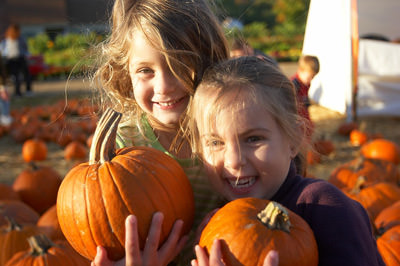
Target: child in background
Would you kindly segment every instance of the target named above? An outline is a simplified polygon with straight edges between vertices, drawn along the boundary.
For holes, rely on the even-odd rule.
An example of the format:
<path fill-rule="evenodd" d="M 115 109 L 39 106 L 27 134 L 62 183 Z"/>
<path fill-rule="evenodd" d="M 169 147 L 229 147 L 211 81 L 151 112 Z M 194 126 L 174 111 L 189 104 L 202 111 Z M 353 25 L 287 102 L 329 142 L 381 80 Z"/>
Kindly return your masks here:
<path fill-rule="evenodd" d="M 294 85 L 296 90 L 299 107 L 299 113 L 308 120 L 310 125 L 308 134 L 311 138 L 313 126 L 308 109 L 310 105 L 310 101 L 308 95 L 309 90 L 310 86 L 312 80 L 319 71 L 320 66 L 319 65 L 319 61 L 316 56 L 306 55 L 302 55 L 298 62 L 298 66 L 297 71 L 291 79 Z"/>
<path fill-rule="evenodd" d="M 228 58 L 229 49 L 222 29 L 206 1 L 200 0 L 193 1 L 181 0 L 115 0 L 112 13 L 112 30 L 110 38 L 103 46 L 104 62 L 95 74 L 94 81 L 99 82 L 99 88 L 104 88 L 102 104 L 112 106 L 114 110 L 124 113 L 119 127 L 117 142 L 119 148 L 130 146 L 148 146 L 161 150 L 176 159 L 184 169 L 192 185 L 195 199 L 195 219 L 193 228 L 195 229 L 207 213 L 221 204 L 221 197 L 211 189 L 201 164 L 193 159 L 190 146 L 179 130 L 186 125 L 180 122 L 185 118 L 188 104 L 207 67 Z M 144 265 L 167 265 L 180 250 L 183 242 L 177 239 L 182 225 L 181 221 L 176 222 L 170 237 L 164 245 L 158 249 L 158 239 L 163 218 L 162 214 L 158 213 L 153 216 L 153 222 L 144 250 L 140 251 L 138 247 L 131 249 L 127 243 L 126 254 L 126 264 L 139 261 Z M 126 242 L 135 244 L 134 237 L 137 237 L 136 219 L 133 215 L 126 219 L 127 225 Z M 92 265 L 114 265 L 108 259 L 104 248 L 100 247 Z M 174 261 L 187 265 L 194 256 L 192 243 L 187 243 L 188 251 Z M 125 261 L 120 261 L 121 266 Z"/>
<path fill-rule="evenodd" d="M 384 265 L 376 246 L 369 218 L 364 208 L 325 180 L 306 178 L 297 174 L 293 160 L 301 148 L 307 144 L 307 137 L 304 128 L 307 124 L 297 110 L 296 93 L 290 80 L 270 62 L 253 57 L 241 57 L 220 63 L 207 71 L 196 91 L 187 116 L 193 150 L 203 161 L 214 189 L 230 201 L 238 198 L 253 197 L 276 201 L 302 217 L 312 228 L 318 245 L 319 265 Z M 197 258 L 191 265 L 223 265 L 218 240 L 211 251 L 209 259 L 204 249 L 198 246 L 195 247 Z M 264 265 L 270 265 L 272 258 L 266 258 Z M 276 254 L 272 265 L 277 265 Z"/>

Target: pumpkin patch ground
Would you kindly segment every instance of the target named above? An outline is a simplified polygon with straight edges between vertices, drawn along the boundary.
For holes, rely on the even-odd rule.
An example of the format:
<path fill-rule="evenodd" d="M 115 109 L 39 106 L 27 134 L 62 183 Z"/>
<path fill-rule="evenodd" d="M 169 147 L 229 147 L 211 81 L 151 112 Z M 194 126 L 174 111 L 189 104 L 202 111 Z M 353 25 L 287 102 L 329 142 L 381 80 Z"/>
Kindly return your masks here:
<path fill-rule="evenodd" d="M 327 179 L 333 170 L 340 165 L 357 158 L 360 154 L 361 147 L 356 145 L 350 141 L 350 131 L 346 132 L 341 131 L 338 129 L 346 123 L 346 117 L 340 114 L 317 105 L 310 106 L 310 114 L 315 126 L 313 138 L 314 141 L 321 140 L 332 142 L 334 150 L 325 155 L 320 155 L 319 163 L 308 164 L 307 172 L 309 176 L 318 178 Z M 35 94 L 31 97 L 27 97 L 20 99 L 14 99 L 12 102 L 12 110 L 20 111 L 21 109 L 36 106 L 44 106 L 53 105 L 57 103 L 66 109 L 66 103 L 76 105 L 77 100 L 88 103 L 91 95 L 87 84 L 81 81 L 73 80 L 66 84 L 65 82 L 54 82 L 36 83 L 34 88 Z M 12 184 L 18 175 L 25 169 L 29 167 L 28 163 L 24 161 L 22 153 L 23 142 L 17 142 L 10 134 L 4 133 L 0 134 L 0 166 L 2 170 L 0 173 L 0 183 Z M 371 137 L 381 137 L 394 142 L 400 145 L 400 117 L 390 117 L 380 116 L 378 117 L 360 117 L 357 122 L 358 130 L 364 132 Z M 47 141 L 47 155 L 45 160 L 37 162 L 41 165 L 52 166 L 63 178 L 73 166 L 79 163 L 79 159 L 66 160 L 65 155 L 65 143 L 57 143 L 53 141 Z M 93 127 L 93 120 L 88 120 L 86 124 Z M 89 133 L 85 136 L 81 136 L 82 143 L 84 138 L 89 137 Z M 76 124 L 75 127 L 83 127 L 81 125 Z M 66 131 L 66 127 L 60 130 Z M 33 123 L 28 120 L 28 124 Z M 52 134 L 60 134 L 55 132 Z"/>

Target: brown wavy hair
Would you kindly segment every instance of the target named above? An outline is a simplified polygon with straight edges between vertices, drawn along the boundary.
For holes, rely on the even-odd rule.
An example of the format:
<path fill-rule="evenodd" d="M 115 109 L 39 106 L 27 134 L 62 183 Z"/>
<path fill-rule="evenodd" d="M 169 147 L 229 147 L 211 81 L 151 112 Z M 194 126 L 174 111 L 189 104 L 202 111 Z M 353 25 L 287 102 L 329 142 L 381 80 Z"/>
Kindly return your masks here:
<path fill-rule="evenodd" d="M 202 0 L 116 0 L 113 7 L 111 19 L 111 33 L 109 37 L 101 46 L 100 64 L 93 77 L 96 87 L 101 88 L 100 99 L 102 105 L 112 105 L 114 109 L 123 113 L 127 119 L 131 119 L 141 128 L 141 119 L 143 112 L 134 99 L 132 85 L 128 69 L 128 55 L 134 36 L 133 32 L 139 30 L 145 35 L 151 45 L 163 54 L 173 74 L 184 84 L 190 95 L 192 95 L 200 81 L 206 68 L 228 58 L 229 54 L 227 42 L 222 29 L 216 17 L 207 2 Z M 163 124 L 152 123 L 152 126 L 163 128 Z"/>

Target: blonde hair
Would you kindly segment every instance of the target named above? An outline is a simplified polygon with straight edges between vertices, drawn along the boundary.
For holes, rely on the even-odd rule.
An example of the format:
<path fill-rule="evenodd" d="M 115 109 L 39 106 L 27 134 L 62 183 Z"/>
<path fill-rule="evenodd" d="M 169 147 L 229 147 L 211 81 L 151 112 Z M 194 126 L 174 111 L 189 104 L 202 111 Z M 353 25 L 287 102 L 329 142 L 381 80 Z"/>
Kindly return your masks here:
<path fill-rule="evenodd" d="M 206 72 L 201 83 L 198 87 L 189 108 L 188 119 L 188 127 L 190 131 L 187 132 L 192 146 L 193 152 L 202 157 L 203 153 L 200 137 L 199 125 L 215 122 L 216 117 L 221 109 L 228 107 L 233 108 L 247 104 L 262 106 L 273 118 L 292 144 L 306 147 L 306 140 L 304 127 L 307 125 L 302 117 L 298 113 L 295 89 L 291 81 L 270 61 L 260 59 L 254 56 L 249 56 L 230 59 L 211 68 Z"/>
<path fill-rule="evenodd" d="M 106 105 L 106 100 L 117 110 L 128 115 L 126 116 L 142 129 L 141 118 L 144 113 L 133 98 L 133 90 L 128 68 L 128 57 L 131 44 L 134 38 L 134 31 L 141 31 L 152 46 L 163 54 L 173 74 L 184 84 L 190 95 L 193 95 L 195 88 L 201 80 L 204 71 L 208 66 L 228 58 L 228 45 L 221 27 L 207 3 L 201 0 L 116 0 L 113 7 L 111 21 L 112 29 L 111 34 L 106 42 L 102 44 L 102 62 L 95 74 L 93 79 L 102 90 L 100 105 Z M 150 123 L 161 129 L 167 130 L 166 125 Z M 149 116 L 149 121 L 153 122 Z"/>
<path fill-rule="evenodd" d="M 310 71 L 315 74 L 316 74 L 319 72 L 320 66 L 318 58 L 316 56 L 308 55 L 302 55 L 299 59 L 298 66 L 299 64 L 299 69 L 302 70 Z"/>

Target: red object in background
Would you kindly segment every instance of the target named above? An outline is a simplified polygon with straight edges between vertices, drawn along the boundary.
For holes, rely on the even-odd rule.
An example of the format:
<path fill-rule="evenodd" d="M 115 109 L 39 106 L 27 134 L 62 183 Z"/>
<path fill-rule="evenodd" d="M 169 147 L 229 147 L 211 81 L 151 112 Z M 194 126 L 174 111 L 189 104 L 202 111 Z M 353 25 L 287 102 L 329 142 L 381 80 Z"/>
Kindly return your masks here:
<path fill-rule="evenodd" d="M 47 69 L 47 65 L 44 63 L 44 59 L 42 55 L 32 55 L 28 57 L 28 64 L 30 73 L 32 76 L 36 76 L 41 73 L 42 73 Z"/>

